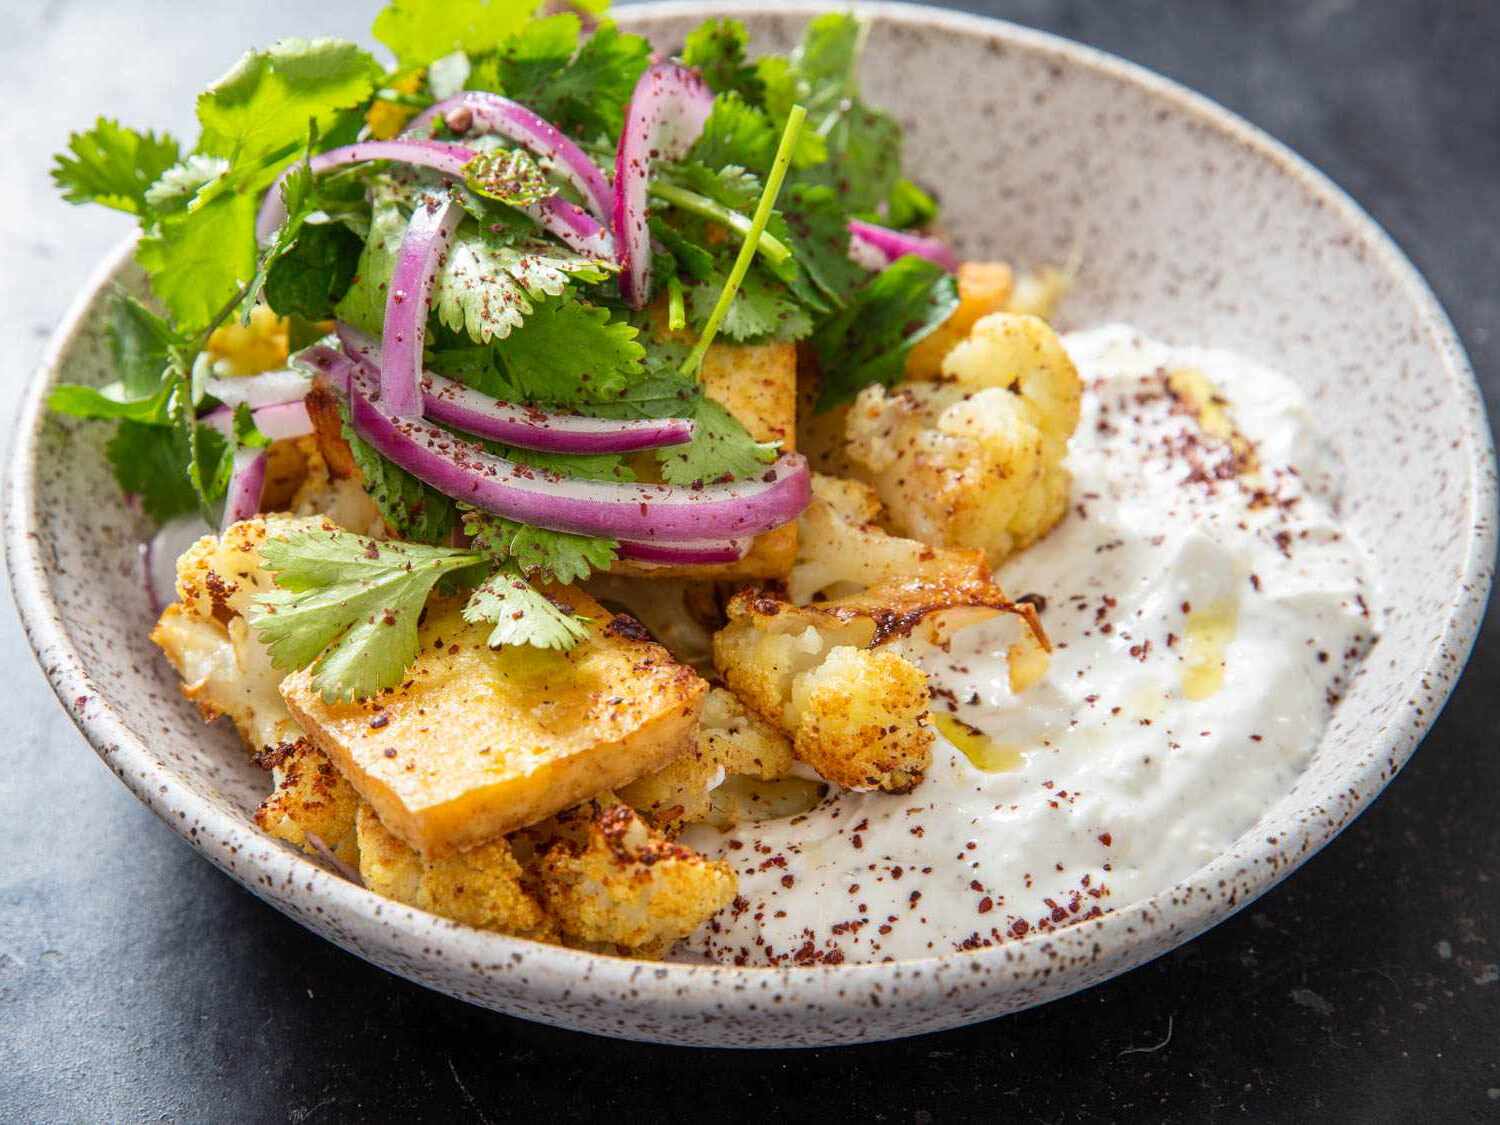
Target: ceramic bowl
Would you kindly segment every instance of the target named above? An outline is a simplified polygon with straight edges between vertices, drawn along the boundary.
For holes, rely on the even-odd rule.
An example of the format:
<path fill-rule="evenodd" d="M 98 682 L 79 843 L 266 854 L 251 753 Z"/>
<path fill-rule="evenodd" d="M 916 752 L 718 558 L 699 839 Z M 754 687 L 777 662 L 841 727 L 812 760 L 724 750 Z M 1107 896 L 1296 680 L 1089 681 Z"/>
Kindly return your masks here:
<path fill-rule="evenodd" d="M 25 404 L 9 480 L 6 541 L 20 611 L 44 672 L 89 742 L 123 782 L 209 860 L 278 909 L 351 952 L 428 987 L 521 1017 L 608 1035 L 683 1044 L 781 1046 L 847 1043 L 927 1032 L 995 1017 L 1088 987 L 1180 945 L 1264 893 L 1335 835 L 1370 802 L 1412 753 L 1464 667 L 1489 586 L 1494 543 L 1495 467 L 1482 406 L 1460 343 L 1427 286 L 1378 226 L 1329 181 L 1283 147 L 1217 106 L 1142 69 L 1060 39 L 989 20 L 903 5 L 861 5 L 873 23 L 863 70 L 868 95 L 904 119 L 912 166 L 942 192 L 946 222 L 966 256 L 1055 263 L 1081 245 L 1086 265 L 1062 312 L 1067 327 L 1123 319 L 1169 341 L 1227 346 L 1285 371 L 1305 385 L 1348 471 L 1344 519 L 1368 550 L 1379 596 L 1381 641 L 1336 713 L 1306 773 L 1233 848 L 1179 885 L 1090 922 L 983 951 L 880 965 L 762 969 L 642 963 L 569 951 L 467 928 L 374 896 L 259 833 L 249 817 L 267 786 L 227 730 L 204 727 L 147 637 L 150 621 L 136 569 L 136 544 L 149 529 L 120 505 L 102 451 L 107 428 L 45 415 L 42 400 L 53 380 L 101 383 L 110 377 L 99 315 L 109 285 L 140 286 L 126 246 L 102 267 L 55 337 Z M 792 46 L 811 8 L 674 4 L 622 9 L 620 22 L 670 47 L 709 11 L 744 18 L 762 49 Z"/>

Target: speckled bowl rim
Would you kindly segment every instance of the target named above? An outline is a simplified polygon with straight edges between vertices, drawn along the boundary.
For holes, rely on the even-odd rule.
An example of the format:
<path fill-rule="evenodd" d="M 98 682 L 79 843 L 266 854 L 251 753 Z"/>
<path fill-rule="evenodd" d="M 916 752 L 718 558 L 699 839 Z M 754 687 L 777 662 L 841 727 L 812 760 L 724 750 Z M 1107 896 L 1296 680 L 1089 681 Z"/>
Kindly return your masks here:
<path fill-rule="evenodd" d="M 1076 983 L 1044 990 L 1051 1000 L 1129 970 L 1216 925 L 1276 885 L 1366 808 L 1411 755 L 1442 708 L 1429 707 L 1388 728 L 1382 748 L 1302 802 L 1329 812 L 1318 832 L 1305 828 L 1215 859 L 1178 885 L 1095 920 L 1017 940 L 992 949 L 886 963 L 774 968 L 641 962 L 568 950 L 417 915 L 432 937 L 447 945 L 446 964 L 491 964 L 525 953 L 539 996 L 586 975 L 592 988 L 625 992 L 664 1021 L 700 1015 L 707 1001 L 762 994 L 767 973 L 790 1001 L 784 1015 L 794 1019 L 798 1002 L 816 1004 L 826 1024 L 847 1015 L 883 1023 L 868 996 L 885 982 L 904 981 L 880 1005 L 897 1025 L 903 1008 L 929 1007 L 961 978 L 967 986 L 980 977 L 1014 980 L 1030 961 L 1037 980 L 1065 972 L 1046 951 L 1057 945 L 1090 944 L 1116 958 L 1105 976 L 1078 971 Z M 747 5 L 674 0 L 635 6 L 621 13 L 634 27 L 691 15 L 750 15 L 770 7 L 796 15 L 849 8 L 881 20 L 988 38 L 1139 86 L 1259 155 L 1327 205 L 1365 243 L 1416 310 L 1468 422 L 1463 434 L 1472 488 L 1462 515 L 1468 540 L 1463 574 L 1440 634 L 1433 638 L 1421 677 L 1453 686 L 1456 677 L 1441 655 L 1471 651 L 1486 606 L 1496 546 L 1494 452 L 1483 402 L 1463 345 L 1429 286 L 1384 230 L 1338 186 L 1285 146 L 1211 100 L 1138 65 L 1062 38 L 991 18 L 901 3 Z M 71 643 L 49 589 L 47 567 L 31 529 L 34 506 L 34 465 L 46 394 L 83 328 L 90 305 L 128 260 L 134 238 L 116 248 L 95 271 L 52 337 L 19 412 L 5 493 L 4 539 L 15 601 L 28 636 L 55 694 L 91 746 L 148 806 L 178 831 L 184 809 L 200 828 L 188 841 L 211 861 L 275 906 L 269 883 L 286 872 L 281 853 L 274 868 L 250 819 L 225 810 L 158 769 L 144 745 L 109 705 Z M 330 913 L 372 926 L 383 900 L 297 854 L 288 854 L 298 882 Z M 1182 894 L 1183 888 L 1241 881 L 1252 863 L 1264 876 L 1238 898 Z M 983 1011 L 944 1021 L 912 1015 L 912 1030 L 892 1029 L 892 1036 L 988 1018 Z M 830 1042 L 843 1037 L 811 1032 L 807 1042 Z M 1152 929 L 1170 917 L 1169 939 Z"/>

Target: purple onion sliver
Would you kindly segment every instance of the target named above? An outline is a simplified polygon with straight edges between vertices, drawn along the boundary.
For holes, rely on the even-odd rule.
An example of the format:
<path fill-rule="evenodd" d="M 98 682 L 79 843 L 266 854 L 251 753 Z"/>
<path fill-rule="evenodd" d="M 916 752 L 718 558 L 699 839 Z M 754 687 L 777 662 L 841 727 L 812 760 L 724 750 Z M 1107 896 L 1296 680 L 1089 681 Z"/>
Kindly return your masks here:
<path fill-rule="evenodd" d="M 252 418 L 259 432 L 272 441 L 285 440 L 310 435 L 314 429 L 303 399 L 259 408 L 252 411 Z M 219 407 L 200 418 L 199 423 L 214 428 L 226 437 L 233 437 L 234 411 L 227 407 Z"/>
<path fill-rule="evenodd" d="M 383 330 L 380 387 L 383 408 L 396 417 L 420 417 L 423 408 L 421 390 L 422 360 L 432 284 L 465 211 L 445 193 L 419 199 L 399 248 L 388 289 Z"/>
<path fill-rule="evenodd" d="M 233 467 L 229 484 L 222 524 L 222 528 L 226 528 L 239 521 L 251 518 L 258 513 L 262 491 L 266 476 L 268 459 L 265 450 L 247 447 L 236 450 L 233 456 Z"/>
<path fill-rule="evenodd" d="M 446 118 L 456 110 L 468 110 L 472 121 L 467 131 L 492 132 L 523 145 L 536 155 L 550 160 L 558 173 L 580 192 L 598 219 L 608 222 L 612 205 L 612 191 L 606 178 L 594 162 L 571 138 L 523 105 L 496 94 L 478 91 L 468 91 L 437 103 L 422 112 L 410 123 L 407 132 L 413 136 L 430 135 L 433 122 L 440 117 Z"/>
<path fill-rule="evenodd" d="M 952 273 L 958 270 L 959 262 L 953 250 L 940 240 L 916 235 L 857 220 L 850 220 L 848 224 L 852 242 L 857 242 L 881 255 L 886 266 L 909 253 L 931 261 Z M 851 249 L 851 256 L 864 265 L 865 259 L 854 255 L 862 253 L 859 249 Z"/>
<path fill-rule="evenodd" d="M 691 419 L 675 418 L 636 420 L 613 420 L 550 412 L 537 407 L 503 402 L 461 383 L 426 370 L 422 375 L 423 415 L 445 425 L 520 448 L 574 454 L 630 452 L 690 442 L 696 425 Z M 353 327 L 339 321 L 336 332 L 349 355 L 345 356 L 328 349 L 330 357 L 318 357 L 320 363 L 332 364 L 332 357 L 362 365 L 368 373 L 378 374 L 373 341 Z"/>
<path fill-rule="evenodd" d="M 612 219 L 622 295 L 628 305 L 638 308 L 649 302 L 651 286 L 651 250 L 647 195 L 653 159 L 676 159 L 683 155 L 699 136 L 712 108 L 713 95 L 697 72 L 666 61 L 649 67 L 638 81 L 628 106 L 616 157 Z"/>
<path fill-rule="evenodd" d="M 308 389 L 308 378 L 304 372 L 289 367 L 246 376 L 210 376 L 205 382 L 205 392 L 231 408 L 243 403 L 253 409 L 298 400 L 304 397 Z"/>
<path fill-rule="evenodd" d="M 201 517 L 195 514 L 177 517 L 164 523 L 150 540 L 141 545 L 141 561 L 146 595 L 153 614 L 160 615 L 167 605 L 176 600 L 176 563 L 181 555 L 208 531 Z"/>
<path fill-rule="evenodd" d="M 742 559 L 749 550 L 749 541 L 745 539 L 732 539 L 723 541 L 653 542 L 620 541 L 618 554 L 621 559 L 661 565 L 702 565 L 734 563 Z"/>
<path fill-rule="evenodd" d="M 757 478 L 696 488 L 578 479 L 504 460 L 460 439 L 448 431 L 419 420 L 396 418 L 377 400 L 374 384 L 362 369 L 354 371 L 350 386 L 351 418 L 355 431 L 383 456 L 446 495 L 521 523 L 579 534 L 646 542 L 737 538 L 771 530 L 795 519 L 811 500 L 810 475 L 805 458 L 794 454 L 784 455 Z"/>

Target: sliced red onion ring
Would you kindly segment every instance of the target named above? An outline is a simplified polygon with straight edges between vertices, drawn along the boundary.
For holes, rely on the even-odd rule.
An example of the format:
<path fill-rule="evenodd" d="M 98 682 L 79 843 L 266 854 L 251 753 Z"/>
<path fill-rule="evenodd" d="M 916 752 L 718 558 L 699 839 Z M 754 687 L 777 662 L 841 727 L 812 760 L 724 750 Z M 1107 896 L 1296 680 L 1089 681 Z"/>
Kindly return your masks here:
<path fill-rule="evenodd" d="M 653 159 L 674 160 L 684 155 L 701 133 L 712 107 L 713 95 L 697 72 L 667 61 L 650 66 L 639 79 L 626 110 L 626 118 L 616 155 L 612 220 L 620 270 L 620 289 L 625 301 L 633 307 L 642 307 L 649 301 L 651 286 L 651 246 L 648 225 L 648 189 Z"/>
<path fill-rule="evenodd" d="M 361 875 L 357 869 L 340 859 L 320 836 L 311 832 L 305 832 L 306 841 L 334 872 L 358 886 L 364 886 Z"/>
<path fill-rule="evenodd" d="M 507 403 L 433 372 L 421 373 L 424 416 L 472 434 L 522 448 L 572 454 L 627 452 L 680 444 L 691 440 L 696 426 L 692 420 L 679 418 L 636 420 L 611 420 L 547 411 L 537 407 Z M 376 370 L 374 342 L 350 326 L 340 323 L 337 331 L 347 353 L 368 372 Z"/>
<path fill-rule="evenodd" d="M 341 351 L 323 344 L 318 344 L 309 347 L 292 356 L 290 362 L 304 367 L 325 378 L 341 393 L 347 395 L 350 375 L 356 362 Z M 373 355 L 374 342 L 360 335 Z"/>
<path fill-rule="evenodd" d="M 380 388 L 383 407 L 397 417 L 420 417 L 423 410 L 421 387 L 422 363 L 432 284 L 465 212 L 451 196 L 445 192 L 419 199 L 399 249 L 388 287 L 383 329 Z"/>
<path fill-rule="evenodd" d="M 303 399 L 299 398 L 295 401 L 279 403 L 253 410 L 252 417 L 258 430 L 271 441 L 285 440 L 310 435 L 313 431 L 313 425 Z M 214 428 L 227 437 L 233 437 L 234 410 L 226 406 L 217 408 L 199 419 L 200 423 Z M 304 396 L 307 385 L 304 380 Z"/>
<path fill-rule="evenodd" d="M 699 565 L 732 563 L 741 560 L 749 550 L 749 539 L 731 539 L 719 541 L 706 540 L 673 542 L 651 542 L 619 541 L 619 558 L 641 562 L 666 565 Z"/>
<path fill-rule="evenodd" d="M 222 524 L 223 529 L 235 523 L 252 517 L 258 513 L 262 491 L 266 476 L 268 459 L 264 449 L 246 447 L 236 450 L 233 456 L 233 467 L 229 484 Z"/>
<path fill-rule="evenodd" d="M 463 179 L 463 166 L 477 154 L 472 148 L 444 142 L 406 138 L 384 141 L 366 141 L 335 149 L 312 157 L 310 163 L 314 175 L 340 166 L 377 160 L 388 160 L 433 169 L 461 183 Z M 584 211 L 565 199 L 554 196 L 520 209 L 562 242 L 581 254 L 608 259 L 615 257 L 614 239 L 608 230 Z M 286 212 L 280 189 L 287 172 L 266 192 L 257 217 L 257 237 L 263 243 L 269 242 L 286 218 Z"/>
<path fill-rule="evenodd" d="M 407 133 L 414 136 L 430 135 L 433 121 L 441 116 L 456 133 L 491 132 L 523 145 L 536 155 L 551 161 L 556 171 L 580 192 L 597 218 L 609 222 L 612 206 L 612 193 L 607 179 L 591 158 L 570 138 L 550 123 L 519 103 L 493 93 L 468 91 L 439 102 L 420 113 L 408 126 Z"/>
<path fill-rule="evenodd" d="M 851 236 L 851 259 L 868 266 L 877 254 L 880 260 L 878 269 L 888 265 L 905 255 L 912 254 L 929 260 L 951 272 L 957 272 L 959 263 L 954 251 L 940 240 L 918 236 L 858 220 L 850 220 L 848 224 Z"/>
<path fill-rule="evenodd" d="M 262 372 L 248 376 L 209 376 L 205 383 L 205 392 L 232 409 L 242 403 L 254 409 L 299 400 L 307 394 L 309 380 L 306 374 L 293 368 Z"/>
<path fill-rule="evenodd" d="M 396 418 L 377 401 L 375 384 L 363 370 L 355 370 L 350 381 L 351 420 L 356 431 L 383 456 L 445 494 L 491 512 L 527 524 L 580 534 L 641 541 L 689 542 L 707 537 L 726 539 L 757 534 L 795 519 L 810 501 L 810 475 L 805 458 L 794 454 L 784 455 L 759 478 L 694 488 L 574 479 L 496 457 L 425 421 Z"/>
<path fill-rule="evenodd" d="M 167 605 L 176 600 L 176 564 L 181 555 L 208 531 L 201 517 L 196 514 L 175 517 L 161 526 L 150 540 L 141 546 L 141 562 L 146 595 L 153 614 L 160 615 Z"/>

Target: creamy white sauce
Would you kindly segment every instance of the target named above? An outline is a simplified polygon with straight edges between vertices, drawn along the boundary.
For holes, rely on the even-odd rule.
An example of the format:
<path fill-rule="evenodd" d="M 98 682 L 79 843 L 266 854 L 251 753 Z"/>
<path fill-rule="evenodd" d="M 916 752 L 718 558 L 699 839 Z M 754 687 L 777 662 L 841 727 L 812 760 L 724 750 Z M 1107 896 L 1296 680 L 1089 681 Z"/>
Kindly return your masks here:
<path fill-rule="evenodd" d="M 1337 524 L 1337 472 L 1300 391 L 1284 377 L 1228 352 L 1162 346 L 1123 326 L 1068 335 L 1065 342 L 1086 383 L 1083 415 L 1069 452 L 1074 509 L 1047 538 L 1002 566 L 998 578 L 1011 595 L 1038 594 L 1055 648 L 1046 677 L 1019 696 L 1010 691 L 1006 652 L 1018 628 L 1009 617 L 965 631 L 945 651 L 912 651 L 932 676 L 934 706 L 987 733 L 1016 767 L 987 773 L 940 736 L 926 780 L 907 796 L 837 792 L 806 816 L 719 832 L 697 827 L 687 842 L 731 861 L 739 875 L 739 899 L 685 943 L 684 955 L 748 964 L 845 962 L 917 957 L 989 945 L 1122 907 L 1170 886 L 1222 852 L 1295 782 L 1374 633 L 1360 554 Z M 1208 377 L 1254 462 L 1235 476 L 1231 442 L 1206 436 L 1195 410 L 1168 390 L 1167 375 L 1190 368 Z"/>

